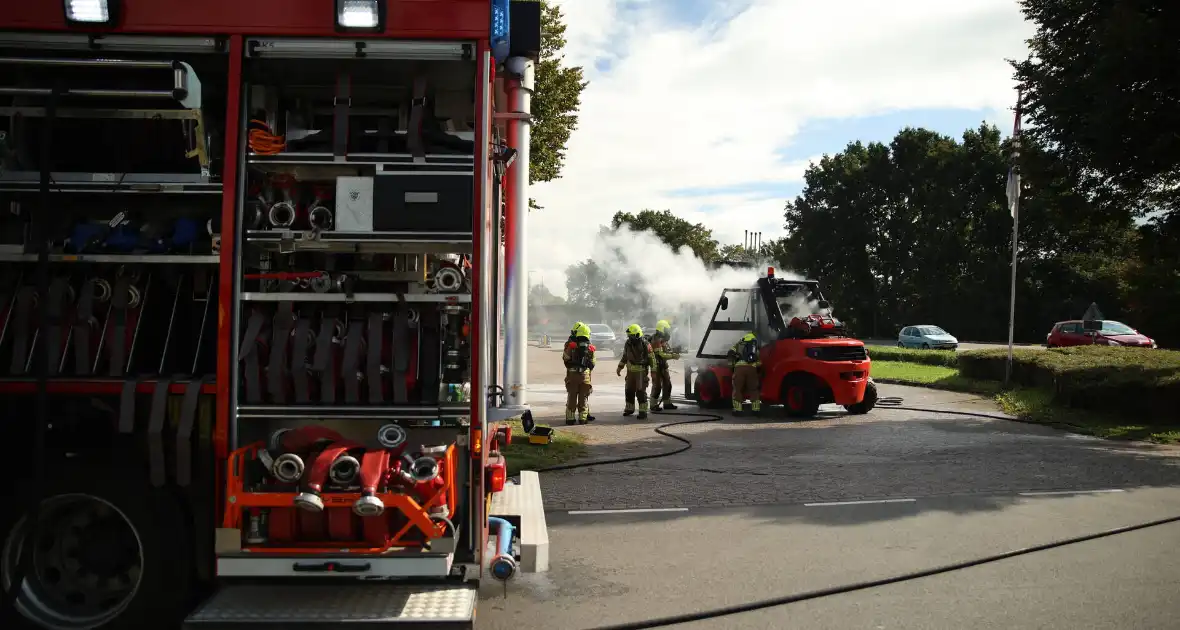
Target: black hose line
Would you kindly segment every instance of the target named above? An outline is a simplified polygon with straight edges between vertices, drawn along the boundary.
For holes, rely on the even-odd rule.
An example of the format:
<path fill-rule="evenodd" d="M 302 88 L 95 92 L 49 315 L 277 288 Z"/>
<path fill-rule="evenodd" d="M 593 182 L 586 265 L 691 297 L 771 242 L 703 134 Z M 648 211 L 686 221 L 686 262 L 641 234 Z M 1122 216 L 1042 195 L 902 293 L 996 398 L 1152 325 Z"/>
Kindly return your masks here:
<path fill-rule="evenodd" d="M 684 614 L 613 625 L 596 627 L 590 630 L 640 630 L 709 620 L 741 613 L 765 609 L 903 582 L 979 566 L 1033 553 L 1173 523 L 1180 522 L 1180 515 L 1050 542 L 923 570 L 905 573 L 879 579 L 856 582 L 844 585 Z M 670 422 L 655 427 L 654 432 L 682 443 L 678 448 L 660 453 L 559 465 L 540 469 L 536 472 L 550 472 L 663 458 L 684 452 L 692 448 L 692 442 L 686 438 L 667 432 L 671 427 L 722 421 L 724 417 L 716 414 L 664 411 L 660 415 L 690 416 L 695 419 Z M 886 405 L 875 408 L 938 413 L 993 419 L 1012 420 L 1004 416 L 976 412 L 954 411 Z"/>
<path fill-rule="evenodd" d="M 791 595 L 766 599 L 692 613 L 621 624 L 597 627 L 592 630 L 634 630 L 660 627 L 707 620 L 735 614 L 753 611 L 909 581 L 978 566 L 1033 553 L 1172 523 L 1180 522 L 1180 515 L 1148 522 L 1121 527 L 996 554 L 965 561 L 897 575 L 880 579 L 864 581 Z"/>
<path fill-rule="evenodd" d="M 46 448 L 48 425 L 48 379 L 51 344 L 46 341 L 40 345 L 45 349 L 41 351 L 33 344 L 33 369 L 36 377 L 33 457 L 35 461 L 30 505 L 27 509 L 24 526 L 28 533 L 23 541 L 18 561 L 0 605 L 0 610 L 14 605 L 30 569 L 40 526 L 41 508 L 46 486 Z M 48 326 L 49 310 L 49 236 L 47 227 L 52 210 L 50 186 L 52 177 L 52 142 L 60 90 L 56 88 L 50 92 L 47 100 L 41 137 L 39 194 L 37 214 L 30 216 L 29 233 L 36 247 L 37 259 L 35 271 L 38 303 L 37 308 L 38 338 L 46 340 L 52 327 Z M 19 534 L 20 520 L 12 534 Z"/>

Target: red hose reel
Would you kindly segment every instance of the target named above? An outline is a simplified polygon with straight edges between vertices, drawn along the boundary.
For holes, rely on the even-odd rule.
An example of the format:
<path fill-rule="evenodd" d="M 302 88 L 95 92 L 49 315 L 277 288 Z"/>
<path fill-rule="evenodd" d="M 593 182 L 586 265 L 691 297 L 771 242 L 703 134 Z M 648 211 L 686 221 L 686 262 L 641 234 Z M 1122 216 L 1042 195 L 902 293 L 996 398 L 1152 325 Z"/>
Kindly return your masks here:
<path fill-rule="evenodd" d="M 266 443 L 259 442 L 235 451 L 229 459 L 229 488 L 224 526 L 244 531 L 244 546 L 254 551 L 319 551 L 327 545 L 377 551 L 393 546 L 420 546 L 449 532 L 450 507 L 456 500 L 454 445 L 422 447 L 407 453 L 405 429 L 393 424 L 383 426 L 378 433 L 379 448 L 368 448 L 325 427 L 311 426 L 279 431 Z"/>

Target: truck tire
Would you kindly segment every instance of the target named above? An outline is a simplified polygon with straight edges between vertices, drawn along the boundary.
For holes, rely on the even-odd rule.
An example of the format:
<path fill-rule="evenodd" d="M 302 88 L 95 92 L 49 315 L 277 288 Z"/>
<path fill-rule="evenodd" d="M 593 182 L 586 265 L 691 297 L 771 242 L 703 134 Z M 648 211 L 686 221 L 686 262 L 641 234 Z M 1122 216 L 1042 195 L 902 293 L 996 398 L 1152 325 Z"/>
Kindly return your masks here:
<path fill-rule="evenodd" d="M 696 383 L 697 401 L 699 407 L 707 409 L 714 409 L 722 407 L 725 403 L 721 399 L 721 391 L 720 384 L 714 372 L 707 369 L 699 373 Z"/>
<path fill-rule="evenodd" d="M 819 393 L 811 378 L 794 378 L 786 380 L 783 384 L 782 400 L 787 416 L 793 418 L 811 418 L 818 414 L 819 406 Z"/>
<path fill-rule="evenodd" d="M 15 605 L 0 612 L 0 627 L 64 630 L 167 628 L 179 623 L 188 610 L 192 574 L 192 538 L 178 500 L 147 484 L 147 473 L 136 468 L 106 468 L 104 463 L 54 459 L 50 468 L 40 512 L 39 539 Z M 24 508 L 32 503 L 27 489 L 0 518 L 0 587 L 12 588 L 19 558 L 30 531 Z"/>
<path fill-rule="evenodd" d="M 861 402 L 851 405 L 846 405 L 845 408 L 850 414 L 859 415 L 866 414 L 874 408 L 878 398 L 877 387 L 873 381 L 869 379 Z"/>

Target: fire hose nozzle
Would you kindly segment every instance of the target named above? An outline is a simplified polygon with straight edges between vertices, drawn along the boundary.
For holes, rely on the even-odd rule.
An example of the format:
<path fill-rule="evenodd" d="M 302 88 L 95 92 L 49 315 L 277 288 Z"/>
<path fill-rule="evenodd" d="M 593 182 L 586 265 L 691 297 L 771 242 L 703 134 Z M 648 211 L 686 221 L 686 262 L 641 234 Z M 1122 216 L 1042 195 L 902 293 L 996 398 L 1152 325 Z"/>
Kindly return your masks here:
<path fill-rule="evenodd" d="M 304 473 L 305 467 L 303 460 L 299 456 L 292 453 L 284 453 L 274 460 L 274 464 L 271 470 L 273 476 L 282 483 L 297 483 L 302 477 Z"/>
<path fill-rule="evenodd" d="M 329 479 L 334 483 L 340 485 L 347 485 L 353 482 L 357 477 L 360 471 L 361 462 L 354 457 L 346 454 L 339 457 L 334 461 L 329 471 Z"/>
<path fill-rule="evenodd" d="M 404 445 L 408 437 L 406 430 L 398 424 L 389 424 L 381 427 L 377 433 L 377 440 L 383 448 L 390 449 L 396 449 Z"/>
<path fill-rule="evenodd" d="M 440 473 L 440 469 L 439 462 L 433 457 L 427 456 L 423 456 L 414 460 L 409 469 L 409 474 L 415 483 L 426 483 L 432 481 L 438 477 Z"/>
<path fill-rule="evenodd" d="M 333 288 L 334 284 L 330 275 L 325 272 L 315 277 L 310 280 L 310 286 L 313 291 L 317 293 L 329 293 Z"/>
<path fill-rule="evenodd" d="M 268 211 L 267 217 L 272 226 L 284 228 L 290 227 L 294 224 L 296 216 L 296 211 L 294 205 L 288 201 L 281 201 L 272 205 Z"/>
<path fill-rule="evenodd" d="M 94 286 L 94 300 L 101 303 L 109 300 L 112 296 L 113 290 L 109 282 L 102 278 L 95 278 L 90 281 Z"/>
<path fill-rule="evenodd" d="M 322 512 L 324 508 L 323 500 L 317 493 L 309 491 L 305 491 L 298 494 L 294 499 L 294 505 L 299 508 L 309 512 Z"/>
<path fill-rule="evenodd" d="M 308 218 L 311 228 L 316 231 L 327 231 L 332 229 L 334 217 L 333 212 L 327 207 L 317 203 L 310 208 L 308 212 Z"/>
<path fill-rule="evenodd" d="M 378 516 L 384 513 L 385 507 L 382 501 L 378 497 L 368 494 L 366 494 L 357 499 L 352 506 L 352 511 L 357 515 L 363 517 Z"/>
<path fill-rule="evenodd" d="M 434 276 L 435 289 L 445 292 L 456 292 L 461 288 L 463 281 L 462 272 L 458 269 L 451 266 L 446 266 L 437 270 Z"/>

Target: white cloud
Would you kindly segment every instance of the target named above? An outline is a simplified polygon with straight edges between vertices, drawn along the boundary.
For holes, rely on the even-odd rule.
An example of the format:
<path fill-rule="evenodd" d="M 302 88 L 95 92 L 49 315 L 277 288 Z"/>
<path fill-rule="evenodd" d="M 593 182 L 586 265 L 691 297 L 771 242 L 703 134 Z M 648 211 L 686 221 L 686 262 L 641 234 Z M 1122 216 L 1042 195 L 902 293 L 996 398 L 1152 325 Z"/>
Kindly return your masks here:
<path fill-rule="evenodd" d="M 810 119 L 865 116 L 894 110 L 942 108 L 991 109 L 989 120 L 1003 121 L 1015 95 L 1008 59 L 1024 56 L 1032 27 L 1024 22 L 1015 0 L 835 0 L 828 2 L 793 0 L 753 0 L 744 11 L 728 10 L 729 22 L 688 29 L 667 26 L 668 9 L 651 2 L 625 3 L 621 0 L 557 0 L 567 18 L 567 62 L 583 66 L 591 83 L 584 93 L 579 126 L 569 143 L 562 179 L 534 187 L 532 194 L 545 209 L 530 216 L 530 268 L 544 270 L 548 278 L 561 278 L 565 266 L 590 254 L 592 234 L 618 210 L 669 209 L 690 220 L 706 222 L 723 242 L 740 242 L 743 229 L 763 230 L 765 239 L 781 235 L 783 199 L 750 194 L 672 195 L 673 191 L 695 187 L 715 189 L 800 180 L 807 163 L 785 164 L 776 156 Z M 599 61 L 610 63 L 607 72 L 595 70 Z"/>

